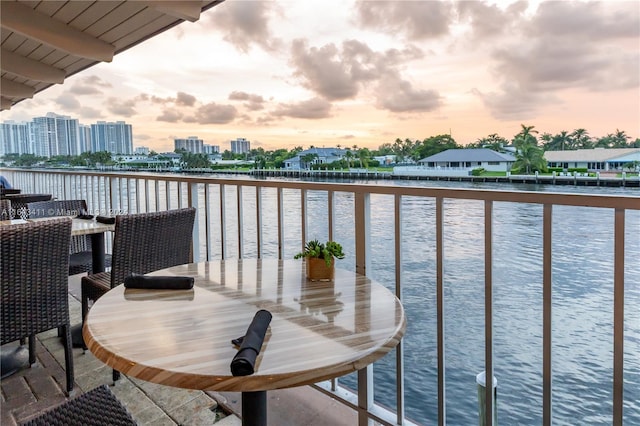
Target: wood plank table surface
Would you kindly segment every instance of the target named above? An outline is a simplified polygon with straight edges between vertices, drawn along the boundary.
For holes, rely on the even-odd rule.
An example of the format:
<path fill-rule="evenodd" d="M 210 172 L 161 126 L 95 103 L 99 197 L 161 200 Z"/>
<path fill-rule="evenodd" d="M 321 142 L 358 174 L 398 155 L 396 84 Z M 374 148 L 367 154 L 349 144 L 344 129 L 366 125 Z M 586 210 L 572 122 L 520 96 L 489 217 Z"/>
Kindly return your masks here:
<path fill-rule="evenodd" d="M 297 260 L 226 260 L 176 266 L 149 275 L 195 277 L 195 287 L 190 290 L 154 290 L 126 289 L 121 284 L 97 300 L 89 312 L 83 332 L 86 344 L 96 357 L 112 367 L 128 375 L 152 382 L 182 388 L 218 391 L 243 391 L 243 424 L 265 424 L 248 420 L 245 412 L 245 397 L 257 395 L 265 404 L 251 405 L 254 410 L 266 410 L 265 391 L 311 384 L 350 373 L 363 368 L 382 357 L 398 344 L 406 329 L 406 317 L 400 301 L 382 285 L 354 272 L 337 269 L 334 282 L 311 282 L 306 280 L 304 262 Z M 231 340 L 244 334 L 254 315 L 260 309 L 267 309 L 273 316 L 257 361 L 255 374 L 247 376 L 232 376 L 229 365 L 237 351 Z"/>

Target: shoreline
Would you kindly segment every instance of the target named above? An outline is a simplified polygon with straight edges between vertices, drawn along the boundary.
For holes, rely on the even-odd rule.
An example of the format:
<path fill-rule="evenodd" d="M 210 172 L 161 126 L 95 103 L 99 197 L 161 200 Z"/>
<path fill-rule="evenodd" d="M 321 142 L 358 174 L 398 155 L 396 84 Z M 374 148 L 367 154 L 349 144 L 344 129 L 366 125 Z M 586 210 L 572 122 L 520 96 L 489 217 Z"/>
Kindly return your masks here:
<path fill-rule="evenodd" d="M 94 169 L 78 168 L 75 170 L 80 170 L 104 172 L 131 172 L 212 175 L 218 174 L 225 175 L 239 175 L 259 178 L 272 177 L 297 178 L 331 180 L 357 179 L 368 180 L 401 180 L 462 182 L 481 183 L 541 184 L 567 186 L 619 187 L 640 188 L 640 176 L 622 177 L 612 176 L 614 173 L 604 173 L 592 176 L 526 175 L 494 176 L 446 176 L 440 175 L 436 176 L 424 175 L 396 175 L 391 172 L 361 170 L 353 171 L 303 170 L 254 169 L 250 170 L 223 169 L 219 170 L 205 169 L 169 170 L 155 169 L 122 168 L 118 169 L 106 168 Z M 70 171 L 74 169 L 64 169 Z"/>
<path fill-rule="evenodd" d="M 206 173 L 240 174 L 258 177 L 281 177 L 304 178 L 339 179 L 403 180 L 451 181 L 464 182 L 472 182 L 517 183 L 586 186 L 623 187 L 640 187 L 640 177 L 588 176 L 563 176 L 533 175 L 489 176 L 439 176 L 417 175 L 395 175 L 391 172 L 367 171 L 335 171 L 313 170 L 276 170 L 262 169 L 249 171 L 221 170 Z M 203 171 L 192 171 L 186 170 L 181 173 L 203 173 Z"/>

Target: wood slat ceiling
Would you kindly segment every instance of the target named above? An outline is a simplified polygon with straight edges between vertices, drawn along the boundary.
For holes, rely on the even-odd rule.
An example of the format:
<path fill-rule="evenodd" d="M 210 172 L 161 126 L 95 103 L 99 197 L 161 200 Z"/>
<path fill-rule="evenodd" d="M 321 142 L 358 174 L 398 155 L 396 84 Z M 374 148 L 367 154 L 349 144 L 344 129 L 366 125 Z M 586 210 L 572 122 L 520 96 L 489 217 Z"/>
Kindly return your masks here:
<path fill-rule="evenodd" d="M 152 37 L 186 20 L 193 22 L 200 18 L 200 14 L 225 0 L 194 1 L 188 0 L 145 1 L 85 0 L 63 1 L 58 0 L 36 1 L 11 1 L 1 0 L 0 5 L 1 69 L 0 90 L 1 110 L 9 109 L 19 102 L 55 84 L 61 83 L 68 77 L 103 61 L 110 62 L 115 55 Z"/>

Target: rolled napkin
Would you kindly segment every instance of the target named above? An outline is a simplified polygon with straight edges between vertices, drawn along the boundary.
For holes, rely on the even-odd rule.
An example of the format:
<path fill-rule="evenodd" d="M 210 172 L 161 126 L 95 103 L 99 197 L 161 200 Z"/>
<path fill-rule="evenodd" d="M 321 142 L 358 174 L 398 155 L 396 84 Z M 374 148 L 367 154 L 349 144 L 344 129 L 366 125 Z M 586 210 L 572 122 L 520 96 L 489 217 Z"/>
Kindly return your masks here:
<path fill-rule="evenodd" d="M 103 216 L 99 215 L 96 217 L 96 221 L 101 223 L 108 224 L 115 224 L 115 217 Z"/>
<path fill-rule="evenodd" d="M 148 289 L 176 289 L 185 290 L 193 288 L 194 282 L 194 277 L 176 276 L 148 276 L 137 274 L 133 274 L 125 278 L 124 284 L 125 288 Z"/>
<path fill-rule="evenodd" d="M 76 218 L 80 219 L 87 220 L 93 219 L 94 216 L 89 214 L 83 213 L 76 215 Z"/>
<path fill-rule="evenodd" d="M 244 376 L 253 374 L 256 359 L 261 350 L 266 332 L 272 318 L 272 314 L 266 310 L 259 310 L 255 315 L 243 338 L 239 349 L 231 363 L 231 371 L 233 376 Z"/>

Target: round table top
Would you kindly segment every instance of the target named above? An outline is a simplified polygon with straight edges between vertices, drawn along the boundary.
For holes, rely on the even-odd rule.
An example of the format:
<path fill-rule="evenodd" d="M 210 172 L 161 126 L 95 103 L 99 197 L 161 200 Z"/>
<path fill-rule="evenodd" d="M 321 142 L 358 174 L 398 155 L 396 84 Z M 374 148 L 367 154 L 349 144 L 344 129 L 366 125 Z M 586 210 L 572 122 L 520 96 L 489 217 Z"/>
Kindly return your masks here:
<path fill-rule="evenodd" d="M 152 382 L 181 388 L 224 391 L 261 391 L 305 385 L 344 375 L 363 368 L 393 349 L 399 342 L 406 328 L 406 317 L 400 301 L 385 287 L 353 272 L 337 269 L 334 282 L 311 282 L 306 280 L 304 263 L 299 260 L 227 260 L 175 266 L 148 275 L 194 276 L 195 284 L 192 290 L 155 290 L 125 289 L 122 284 L 98 299 L 89 312 L 83 332 L 86 345 L 97 358 L 125 374 Z M 255 367 L 255 374 L 248 376 L 231 376 L 230 364 L 237 351 L 231 340 L 243 335 L 258 309 L 269 310 L 273 316 Z"/>

